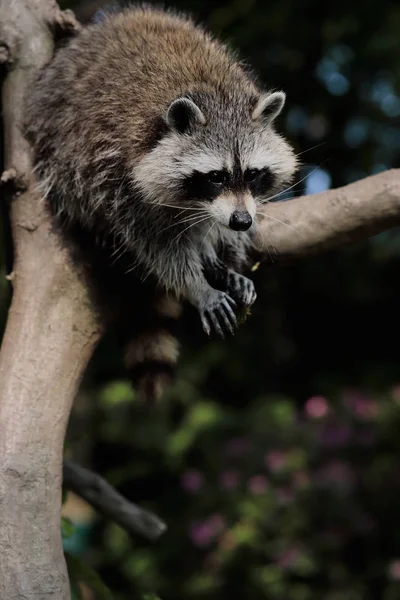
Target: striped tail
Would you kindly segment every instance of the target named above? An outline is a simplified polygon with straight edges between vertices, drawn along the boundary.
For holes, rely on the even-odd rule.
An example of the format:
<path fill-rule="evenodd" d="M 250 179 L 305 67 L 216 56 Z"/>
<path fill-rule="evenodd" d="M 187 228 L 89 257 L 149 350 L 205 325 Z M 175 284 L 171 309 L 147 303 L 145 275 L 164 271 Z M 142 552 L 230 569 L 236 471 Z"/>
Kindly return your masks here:
<path fill-rule="evenodd" d="M 179 344 L 176 334 L 178 321 L 182 311 L 181 305 L 175 297 L 163 294 L 158 296 L 150 306 L 146 307 L 146 315 L 142 315 L 144 320 L 141 325 L 135 327 L 135 333 L 124 343 L 124 361 L 133 385 L 142 400 L 147 402 L 154 403 L 158 401 L 168 386 L 174 380 L 175 370 L 179 355 Z"/>

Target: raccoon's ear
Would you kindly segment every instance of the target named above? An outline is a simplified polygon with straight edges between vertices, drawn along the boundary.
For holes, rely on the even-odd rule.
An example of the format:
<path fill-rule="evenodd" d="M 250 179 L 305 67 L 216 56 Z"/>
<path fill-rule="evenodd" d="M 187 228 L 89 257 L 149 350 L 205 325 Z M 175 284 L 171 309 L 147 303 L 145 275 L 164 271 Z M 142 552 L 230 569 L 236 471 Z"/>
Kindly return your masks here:
<path fill-rule="evenodd" d="M 182 97 L 175 100 L 170 104 L 165 117 L 167 124 L 170 128 L 174 129 L 180 133 L 184 133 L 192 124 L 196 123 L 205 124 L 206 122 L 204 115 L 198 106 L 190 99 Z"/>
<path fill-rule="evenodd" d="M 286 100 L 286 94 L 281 91 L 277 92 L 262 94 L 259 99 L 257 104 L 252 113 L 252 119 L 255 120 L 262 118 L 269 123 L 271 122 L 279 115 L 283 108 Z"/>

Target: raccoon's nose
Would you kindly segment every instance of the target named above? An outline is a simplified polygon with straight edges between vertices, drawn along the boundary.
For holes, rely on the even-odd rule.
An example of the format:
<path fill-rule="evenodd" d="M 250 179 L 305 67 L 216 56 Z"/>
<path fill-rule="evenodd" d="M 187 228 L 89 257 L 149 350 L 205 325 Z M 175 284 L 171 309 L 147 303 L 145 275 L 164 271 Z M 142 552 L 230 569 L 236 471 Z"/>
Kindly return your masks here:
<path fill-rule="evenodd" d="M 229 223 L 230 228 L 236 231 L 245 231 L 250 228 L 252 222 L 252 218 L 247 211 L 236 211 L 232 213 Z"/>

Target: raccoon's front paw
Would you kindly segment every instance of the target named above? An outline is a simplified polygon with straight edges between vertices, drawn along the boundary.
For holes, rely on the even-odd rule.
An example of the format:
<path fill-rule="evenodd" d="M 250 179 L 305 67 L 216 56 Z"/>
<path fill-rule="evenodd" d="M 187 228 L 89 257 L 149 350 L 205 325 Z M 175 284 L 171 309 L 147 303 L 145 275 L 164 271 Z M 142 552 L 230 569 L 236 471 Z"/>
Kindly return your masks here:
<path fill-rule="evenodd" d="M 255 302 L 257 295 L 253 281 L 231 270 L 228 275 L 228 283 L 227 292 L 231 298 L 233 298 L 236 303 L 240 308 L 249 307 Z"/>
<path fill-rule="evenodd" d="M 235 302 L 226 292 L 216 290 L 212 290 L 198 308 L 203 328 L 206 334 L 210 335 L 212 328 L 223 338 L 227 332 L 234 334 L 234 330 L 237 326 L 237 319 L 234 311 L 238 308 Z"/>

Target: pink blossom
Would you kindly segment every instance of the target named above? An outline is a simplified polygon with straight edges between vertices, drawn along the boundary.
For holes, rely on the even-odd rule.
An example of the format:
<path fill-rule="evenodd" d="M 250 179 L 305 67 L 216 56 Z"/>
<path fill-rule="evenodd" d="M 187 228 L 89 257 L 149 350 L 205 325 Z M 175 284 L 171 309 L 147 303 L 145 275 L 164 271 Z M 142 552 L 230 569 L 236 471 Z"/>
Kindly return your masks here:
<path fill-rule="evenodd" d="M 281 471 L 285 467 L 287 460 L 285 453 L 280 451 L 274 450 L 269 452 L 265 456 L 265 463 L 268 468 L 272 473 Z"/>
<path fill-rule="evenodd" d="M 357 417 L 363 420 L 372 420 L 377 417 L 378 411 L 378 406 L 377 402 L 368 398 L 359 392 L 357 391 L 346 391 L 344 398 L 344 403 L 351 412 Z"/>
<path fill-rule="evenodd" d="M 210 524 L 206 521 L 197 521 L 191 524 L 189 532 L 190 537 L 194 546 L 198 548 L 205 548 L 210 546 L 214 538 L 214 532 Z"/>
<path fill-rule="evenodd" d="M 194 470 L 189 470 L 184 473 L 181 478 L 181 487 L 187 492 L 193 493 L 197 493 L 201 488 L 204 482 L 204 478 L 202 474 L 198 471 Z"/>
<path fill-rule="evenodd" d="M 210 546 L 217 536 L 221 534 L 224 531 L 226 526 L 224 518 L 220 514 L 216 513 L 201 521 L 196 521 L 191 524 L 189 531 L 190 538 L 195 546 L 199 548 L 205 548 Z"/>
<path fill-rule="evenodd" d="M 265 493 L 268 488 L 268 482 L 265 476 L 261 475 L 255 475 L 249 479 L 247 486 L 249 491 L 253 495 L 261 495 Z"/>
<path fill-rule="evenodd" d="M 325 397 L 318 395 L 309 398 L 305 405 L 305 409 L 306 415 L 310 418 L 314 419 L 318 419 L 323 417 L 327 415 L 329 411 L 329 406 L 327 401 Z"/>
<path fill-rule="evenodd" d="M 400 581 L 400 559 L 396 559 L 390 563 L 388 568 L 389 574 L 389 575 L 392 579 L 396 581 Z"/>
<path fill-rule="evenodd" d="M 378 405 L 376 401 L 370 400 L 364 400 L 364 401 L 357 403 L 355 409 L 355 413 L 360 419 L 367 420 L 373 420 L 378 414 Z"/>
<path fill-rule="evenodd" d="M 231 491 L 237 488 L 239 483 L 239 476 L 237 470 L 227 470 L 222 472 L 219 479 L 220 487 L 225 490 Z"/>

